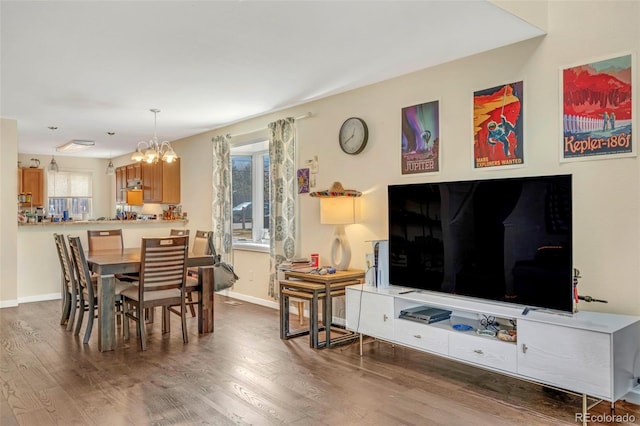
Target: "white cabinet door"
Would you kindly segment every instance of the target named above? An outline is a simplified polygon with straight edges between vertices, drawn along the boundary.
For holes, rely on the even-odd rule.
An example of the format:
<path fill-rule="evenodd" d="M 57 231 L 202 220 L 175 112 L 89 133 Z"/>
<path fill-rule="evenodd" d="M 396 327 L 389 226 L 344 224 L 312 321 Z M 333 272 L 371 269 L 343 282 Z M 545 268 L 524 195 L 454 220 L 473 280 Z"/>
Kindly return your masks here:
<path fill-rule="evenodd" d="M 347 288 L 346 295 L 347 300 L 346 313 L 347 320 L 346 325 L 347 329 L 361 333 L 370 336 L 386 340 L 393 340 L 394 304 L 393 296 L 383 295 L 360 291 L 356 289 Z"/>
<path fill-rule="evenodd" d="M 609 334 L 524 320 L 518 320 L 518 351 L 517 370 L 519 374 L 541 382 L 577 392 L 609 400 L 612 396 L 611 341 Z"/>

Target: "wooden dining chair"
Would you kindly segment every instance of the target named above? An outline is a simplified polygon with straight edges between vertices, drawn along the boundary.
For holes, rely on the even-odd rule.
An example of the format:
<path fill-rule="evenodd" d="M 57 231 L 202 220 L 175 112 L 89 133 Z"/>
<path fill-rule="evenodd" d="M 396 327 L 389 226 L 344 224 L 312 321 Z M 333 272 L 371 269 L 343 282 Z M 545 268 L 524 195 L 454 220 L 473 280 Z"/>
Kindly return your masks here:
<path fill-rule="evenodd" d="M 140 338 L 141 350 L 146 350 L 146 339 L 143 313 L 145 309 L 160 306 L 164 308 L 171 306 L 179 306 L 179 311 L 175 310 L 181 317 L 183 339 L 184 343 L 188 342 L 186 323 L 185 285 L 186 283 L 188 247 L 189 240 L 187 236 L 170 236 L 168 237 L 142 238 L 140 279 L 137 288 L 128 289 L 122 292 L 124 301 L 125 323 L 125 338 L 129 339 L 129 319 L 136 321 L 138 334 Z M 164 319 L 168 324 L 170 311 L 163 309 Z"/>
<path fill-rule="evenodd" d="M 122 229 L 113 229 L 111 230 L 87 230 L 87 235 L 89 250 L 90 253 L 102 250 L 122 250 L 124 247 Z M 129 273 L 125 274 L 115 274 L 116 279 L 125 282 L 138 282 L 139 273 Z"/>
<path fill-rule="evenodd" d="M 192 317 L 196 316 L 194 305 L 198 303 L 198 300 L 193 300 L 193 294 L 198 292 L 198 297 L 201 297 L 201 289 L 197 267 L 188 268 L 188 275 L 186 285 L 186 291 L 187 301 L 186 303 L 189 307 Z M 212 254 L 213 240 L 213 233 L 210 231 L 197 230 L 194 239 L 193 245 L 191 250 L 194 255 L 207 255 Z"/>
<path fill-rule="evenodd" d="M 60 325 L 66 325 L 67 331 L 72 331 L 77 308 L 79 302 L 78 295 L 78 287 L 75 274 L 72 265 L 71 260 L 64 235 L 55 233 L 53 235 L 60 263 L 61 267 L 62 292 L 63 298 L 63 304 L 62 313 L 60 321 Z"/>
<path fill-rule="evenodd" d="M 97 284 L 93 280 L 79 236 L 68 236 L 72 262 L 75 269 L 78 285 L 79 312 L 74 333 L 75 335 L 79 334 L 83 322 L 84 310 L 88 310 L 88 320 L 83 341 L 84 345 L 88 343 L 91 335 L 97 307 Z M 137 288 L 131 283 L 116 281 L 115 285 L 116 305 L 116 315 L 123 315 L 122 292 L 129 288 Z"/>
<path fill-rule="evenodd" d="M 189 236 L 189 229 L 171 229 L 170 232 L 170 236 Z"/>

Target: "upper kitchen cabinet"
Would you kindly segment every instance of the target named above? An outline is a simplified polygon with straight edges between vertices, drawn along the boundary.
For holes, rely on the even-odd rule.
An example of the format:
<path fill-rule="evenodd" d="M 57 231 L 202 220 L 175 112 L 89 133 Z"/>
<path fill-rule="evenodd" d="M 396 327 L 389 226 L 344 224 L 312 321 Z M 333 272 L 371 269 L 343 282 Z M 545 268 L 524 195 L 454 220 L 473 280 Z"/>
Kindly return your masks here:
<path fill-rule="evenodd" d="M 126 179 L 127 181 L 134 180 L 141 180 L 142 178 L 142 164 L 140 163 L 134 163 L 126 166 Z"/>
<path fill-rule="evenodd" d="M 44 206 L 44 169 L 38 168 L 18 168 L 18 194 L 23 194 L 31 193 L 32 197 L 32 203 L 23 203 L 22 206 L 37 206 L 39 207 Z"/>
<path fill-rule="evenodd" d="M 126 170 L 126 166 L 125 166 L 115 168 L 116 195 L 116 203 L 124 203 L 126 199 L 125 191 L 127 183 Z"/>
<path fill-rule="evenodd" d="M 176 204 L 180 203 L 181 194 L 180 189 L 180 160 L 178 159 L 171 163 L 161 162 L 148 164 L 144 162 L 138 164 L 142 164 L 142 178 L 143 202 L 148 203 L 153 203 Z"/>

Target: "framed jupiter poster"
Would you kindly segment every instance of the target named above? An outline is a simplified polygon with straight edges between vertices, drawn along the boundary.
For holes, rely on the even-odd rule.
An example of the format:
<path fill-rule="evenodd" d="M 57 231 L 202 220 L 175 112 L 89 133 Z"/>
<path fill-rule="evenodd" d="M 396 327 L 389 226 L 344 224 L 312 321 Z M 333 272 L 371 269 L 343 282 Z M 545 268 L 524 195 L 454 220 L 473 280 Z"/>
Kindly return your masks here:
<path fill-rule="evenodd" d="M 625 54 L 619 56 L 561 69 L 561 106 L 562 116 L 560 120 L 562 128 L 561 161 L 569 161 L 612 158 L 634 156 L 636 151 L 632 138 L 632 129 L 634 121 L 633 101 L 634 75 L 633 70 L 633 54 Z"/>
<path fill-rule="evenodd" d="M 420 173 L 431 173 L 440 171 L 440 141 L 439 118 L 439 101 L 434 101 L 403 108 L 401 115 L 402 123 L 401 146 L 401 166 L 403 175 L 408 175 Z"/>
<path fill-rule="evenodd" d="M 473 152 L 474 168 L 481 169 L 511 167 L 520 167 L 524 165 L 523 114 L 523 82 L 519 81 L 474 92 L 473 101 L 474 147 Z"/>

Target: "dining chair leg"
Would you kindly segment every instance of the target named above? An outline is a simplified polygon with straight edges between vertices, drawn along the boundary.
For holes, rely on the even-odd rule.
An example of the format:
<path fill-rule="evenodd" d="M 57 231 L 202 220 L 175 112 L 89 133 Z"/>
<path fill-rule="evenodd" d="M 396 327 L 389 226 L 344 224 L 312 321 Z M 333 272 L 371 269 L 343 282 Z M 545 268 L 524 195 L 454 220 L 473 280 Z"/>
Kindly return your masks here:
<path fill-rule="evenodd" d="M 162 332 L 163 334 L 170 333 L 170 312 L 168 307 L 162 307 Z"/>
<path fill-rule="evenodd" d="M 188 301 L 190 302 L 189 306 L 192 317 L 196 317 L 196 314 L 194 306 L 192 303 L 193 302 L 192 293 L 188 293 L 187 296 Z"/>
<path fill-rule="evenodd" d="M 74 301 L 73 298 L 69 298 L 70 305 L 69 310 L 70 308 L 69 315 L 67 321 L 67 325 L 66 330 L 69 331 L 73 331 L 73 327 L 75 319 L 76 319 L 77 311 L 78 311 L 77 307 L 80 302 L 77 298 L 76 296 Z"/>
<path fill-rule="evenodd" d="M 130 312 L 129 305 L 124 301 L 122 302 L 123 316 L 123 339 L 128 340 L 130 336 L 129 321 L 128 313 Z"/>
<path fill-rule="evenodd" d="M 64 325 L 68 323 L 70 317 L 71 309 L 71 295 L 65 290 L 64 294 L 63 295 L 64 300 L 63 301 L 62 313 L 60 321 L 60 325 Z"/>
<path fill-rule="evenodd" d="M 154 322 L 154 318 L 155 308 L 145 308 L 144 311 L 144 318 L 145 322 L 149 323 L 153 323 Z"/>
<path fill-rule="evenodd" d="M 75 325 L 74 335 L 78 336 L 83 322 L 84 316 L 84 301 L 81 297 L 77 303 L 78 305 L 76 309 L 77 313 L 76 326 Z M 73 324 L 71 322 L 71 327 L 68 327 L 68 331 L 72 328 Z"/>
<path fill-rule="evenodd" d="M 92 331 L 93 324 L 95 315 L 94 307 L 95 303 L 93 301 L 89 303 L 88 304 L 88 319 L 86 328 L 83 342 L 84 344 L 88 344 Z"/>
<path fill-rule="evenodd" d="M 183 341 L 184 343 L 188 343 L 187 327 L 186 320 L 186 307 L 184 297 L 182 301 L 181 312 L 182 327 Z M 189 305 L 192 306 L 194 305 Z"/>
<path fill-rule="evenodd" d="M 138 334 L 140 339 L 141 350 L 144 351 L 146 350 L 146 341 L 145 328 L 144 313 L 139 310 L 138 309 L 137 315 L 138 313 L 137 326 L 138 330 Z"/>

